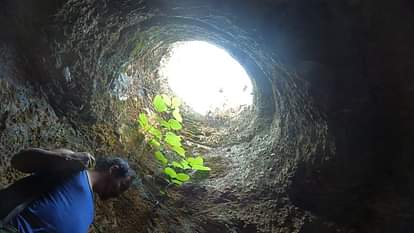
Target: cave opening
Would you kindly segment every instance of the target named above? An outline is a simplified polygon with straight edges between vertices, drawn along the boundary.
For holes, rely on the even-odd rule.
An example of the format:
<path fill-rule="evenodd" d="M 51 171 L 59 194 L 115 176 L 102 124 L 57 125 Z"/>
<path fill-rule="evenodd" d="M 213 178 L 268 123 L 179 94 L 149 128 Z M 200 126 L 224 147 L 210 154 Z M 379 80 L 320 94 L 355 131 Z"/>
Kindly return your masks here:
<path fill-rule="evenodd" d="M 253 90 L 250 78 L 242 66 L 223 49 L 204 41 L 187 41 L 185 42 L 177 42 L 171 45 L 169 53 L 162 58 L 159 71 L 161 80 L 162 78 L 173 93 L 179 97 L 193 110 L 197 113 L 203 115 L 231 114 L 234 115 L 242 111 L 252 104 L 253 96 Z"/>

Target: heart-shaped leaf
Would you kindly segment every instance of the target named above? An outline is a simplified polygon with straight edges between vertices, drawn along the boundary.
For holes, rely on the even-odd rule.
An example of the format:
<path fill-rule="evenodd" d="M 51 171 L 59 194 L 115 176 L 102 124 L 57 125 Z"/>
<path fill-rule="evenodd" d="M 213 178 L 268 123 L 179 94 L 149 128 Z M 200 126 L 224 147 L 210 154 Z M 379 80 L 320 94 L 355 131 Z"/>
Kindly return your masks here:
<path fill-rule="evenodd" d="M 179 163 L 181 164 L 183 169 L 189 169 L 192 167 L 190 167 L 188 162 L 185 160 L 183 160 Z"/>
<path fill-rule="evenodd" d="M 174 146 L 178 147 L 176 146 L 181 146 L 181 138 L 175 134 L 171 132 L 167 132 L 165 136 L 165 141 L 170 145 L 174 147 Z"/>
<path fill-rule="evenodd" d="M 181 130 L 182 128 L 182 126 L 179 121 L 174 119 L 170 119 L 168 122 L 168 123 L 171 128 L 171 129 L 176 130 Z"/>
<path fill-rule="evenodd" d="M 203 162 L 204 162 L 202 157 L 201 156 L 197 156 L 199 157 L 193 158 L 191 157 L 187 159 L 188 163 L 193 167 L 194 165 L 203 166 Z"/>
<path fill-rule="evenodd" d="M 188 181 L 190 178 L 190 176 L 184 173 L 178 173 L 176 177 L 177 180 L 184 182 Z"/>
<path fill-rule="evenodd" d="M 138 121 L 141 127 L 145 129 L 148 127 L 149 123 L 147 115 L 144 113 L 140 113 L 138 119 Z"/>
<path fill-rule="evenodd" d="M 168 161 L 165 157 L 160 151 L 156 151 L 154 154 L 155 158 L 159 161 L 165 166 L 168 162 Z"/>
<path fill-rule="evenodd" d="M 173 163 L 172 161 L 172 166 L 178 168 L 184 169 L 183 165 L 175 161 Z"/>
<path fill-rule="evenodd" d="M 157 129 L 154 127 L 150 127 L 148 131 L 148 132 L 154 136 L 159 140 L 161 140 L 161 131 Z"/>
<path fill-rule="evenodd" d="M 161 96 L 167 106 L 171 106 L 172 102 L 171 103 L 171 99 L 168 95 L 162 94 Z"/>
<path fill-rule="evenodd" d="M 173 169 L 169 167 L 168 167 L 164 169 L 164 173 L 170 177 L 171 178 L 176 178 L 177 176 L 177 175 L 174 169 Z"/>
<path fill-rule="evenodd" d="M 200 171 L 209 171 L 212 170 L 208 167 L 203 166 L 199 165 L 192 165 L 192 169 Z"/>
<path fill-rule="evenodd" d="M 179 146 L 172 146 L 173 151 L 174 151 L 179 155 L 183 157 L 185 157 L 185 149 L 183 147 Z"/>
<path fill-rule="evenodd" d="M 156 111 L 160 112 L 164 112 L 168 109 L 166 104 L 163 98 L 159 95 L 155 96 L 155 97 L 153 101 L 153 105 Z"/>
<path fill-rule="evenodd" d="M 171 103 L 173 108 L 177 108 L 181 106 L 181 100 L 177 97 L 173 97 Z"/>
<path fill-rule="evenodd" d="M 179 109 L 175 109 L 172 113 L 173 116 L 177 121 L 182 122 L 182 117 L 179 111 Z"/>
<path fill-rule="evenodd" d="M 153 139 L 149 141 L 149 145 L 150 144 L 152 148 L 158 148 L 162 145 L 159 144 L 161 143 L 159 142 L 155 139 Z"/>
<path fill-rule="evenodd" d="M 160 125 L 164 127 L 165 128 L 170 129 L 171 127 L 171 126 L 168 122 L 164 120 L 160 120 Z"/>

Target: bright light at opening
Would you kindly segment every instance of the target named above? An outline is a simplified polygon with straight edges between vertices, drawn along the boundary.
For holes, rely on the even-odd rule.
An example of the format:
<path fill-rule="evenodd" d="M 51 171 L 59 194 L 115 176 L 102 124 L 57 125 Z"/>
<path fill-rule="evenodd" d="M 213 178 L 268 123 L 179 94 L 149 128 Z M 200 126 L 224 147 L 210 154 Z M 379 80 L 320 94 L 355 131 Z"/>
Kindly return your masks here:
<path fill-rule="evenodd" d="M 195 111 L 203 115 L 207 114 L 208 112 L 225 111 L 232 109 L 238 110 L 243 105 L 251 105 L 252 101 L 252 84 L 246 72 L 240 64 L 236 61 L 224 50 L 206 42 L 198 41 L 184 42 L 176 43 L 172 49 L 171 57 L 163 60 L 160 71 L 161 76 L 167 79 L 171 90 Z"/>

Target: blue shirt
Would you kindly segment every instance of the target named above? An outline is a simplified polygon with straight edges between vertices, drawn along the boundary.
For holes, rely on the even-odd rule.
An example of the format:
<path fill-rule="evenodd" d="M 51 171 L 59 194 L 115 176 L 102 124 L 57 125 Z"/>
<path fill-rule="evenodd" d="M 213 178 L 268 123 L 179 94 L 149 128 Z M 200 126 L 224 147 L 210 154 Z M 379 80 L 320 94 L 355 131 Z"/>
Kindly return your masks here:
<path fill-rule="evenodd" d="M 39 199 L 30 204 L 23 212 L 16 216 L 13 222 L 18 231 L 22 233 L 38 233 L 42 232 L 65 233 L 87 233 L 89 228 L 92 223 L 94 215 L 94 209 L 93 194 L 89 184 L 88 176 L 86 171 L 82 171 L 77 174 L 69 178 L 59 185 L 51 192 L 45 194 Z M 33 219 L 37 219 L 35 224 Z"/>

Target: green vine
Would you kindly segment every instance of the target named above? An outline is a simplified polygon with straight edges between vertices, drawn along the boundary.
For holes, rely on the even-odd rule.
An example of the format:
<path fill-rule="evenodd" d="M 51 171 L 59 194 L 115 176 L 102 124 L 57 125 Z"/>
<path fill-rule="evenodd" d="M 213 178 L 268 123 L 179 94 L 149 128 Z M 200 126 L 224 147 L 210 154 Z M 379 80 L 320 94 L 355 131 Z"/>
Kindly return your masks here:
<path fill-rule="evenodd" d="M 141 128 L 141 132 L 145 135 L 145 139 L 151 148 L 155 157 L 163 167 L 163 172 L 166 176 L 169 182 L 179 185 L 190 180 L 190 174 L 199 171 L 211 171 L 209 167 L 204 166 L 204 161 L 201 155 L 196 156 L 190 155 L 184 145 L 183 140 L 179 133 L 183 129 L 182 118 L 180 111 L 181 102 L 179 98 L 175 97 L 170 97 L 166 95 L 157 95 L 153 100 L 153 105 L 155 112 L 150 115 L 141 112 L 138 117 L 138 122 Z"/>

